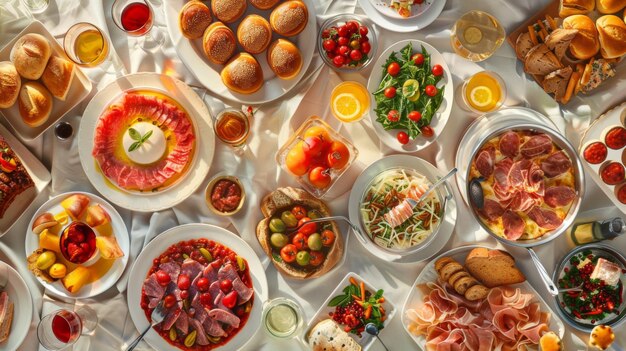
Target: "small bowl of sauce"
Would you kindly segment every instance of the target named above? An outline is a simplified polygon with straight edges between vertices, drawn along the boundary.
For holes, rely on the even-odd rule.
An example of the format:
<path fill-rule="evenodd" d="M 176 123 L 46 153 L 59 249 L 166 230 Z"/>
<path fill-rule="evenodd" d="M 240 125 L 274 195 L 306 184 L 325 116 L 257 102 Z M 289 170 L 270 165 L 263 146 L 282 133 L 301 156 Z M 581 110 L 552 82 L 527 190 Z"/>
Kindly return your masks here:
<path fill-rule="evenodd" d="M 245 191 L 243 186 L 237 177 L 225 175 L 216 175 L 209 183 L 205 191 L 205 200 L 210 210 L 219 215 L 226 216 L 234 215 L 236 213 L 242 208 L 245 200 Z"/>
<path fill-rule="evenodd" d="M 288 339 L 294 337 L 303 325 L 303 313 L 301 307 L 293 301 L 283 297 L 270 300 L 265 303 L 263 307 L 263 315 L 262 319 L 267 332 L 274 337 L 282 339 Z"/>
<path fill-rule="evenodd" d="M 62 231 L 60 239 L 60 250 L 64 257 L 64 258 L 73 263 L 88 266 L 96 262 L 99 258 L 99 254 L 96 245 L 96 236 L 92 228 L 83 222 L 75 221 L 71 223 Z"/>

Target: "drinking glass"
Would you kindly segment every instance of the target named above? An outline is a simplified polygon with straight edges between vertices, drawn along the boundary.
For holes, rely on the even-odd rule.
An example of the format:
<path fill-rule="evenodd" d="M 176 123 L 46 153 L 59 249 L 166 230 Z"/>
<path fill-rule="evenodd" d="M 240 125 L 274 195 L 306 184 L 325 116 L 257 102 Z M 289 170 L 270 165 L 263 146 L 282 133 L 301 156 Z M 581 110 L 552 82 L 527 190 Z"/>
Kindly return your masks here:
<path fill-rule="evenodd" d="M 109 42 L 104 32 L 94 25 L 85 22 L 81 22 L 73 25 L 66 33 L 63 40 L 64 51 L 69 58 L 79 66 L 88 67 L 94 67 L 102 63 L 109 55 Z"/>
<path fill-rule="evenodd" d="M 145 50 L 150 50 L 160 48 L 164 42 L 165 36 L 154 24 L 154 14 L 152 8 L 148 2 L 144 0 L 115 0 L 112 6 L 111 13 L 114 21 L 118 28 L 125 32 L 129 35 L 143 38 L 140 43 L 141 48 Z"/>
<path fill-rule="evenodd" d="M 330 102 L 331 111 L 334 117 L 340 121 L 346 123 L 355 122 L 361 120 L 365 114 L 369 111 L 370 101 L 369 93 L 366 87 L 359 83 L 354 81 L 345 81 L 336 86 L 331 93 Z"/>
<path fill-rule="evenodd" d="M 497 110 L 503 105 L 507 95 L 507 88 L 505 83 L 501 77 L 495 72 L 491 71 L 481 71 L 465 79 L 460 88 L 457 88 L 457 96 L 454 97 L 459 103 L 460 107 L 466 110 L 480 115 Z M 473 90 L 481 90 L 488 95 L 482 102 L 484 104 L 478 105 L 472 101 L 471 95 Z"/>
<path fill-rule="evenodd" d="M 250 123 L 248 115 L 237 109 L 228 108 L 221 111 L 215 118 L 215 135 L 225 144 L 229 145 L 235 149 L 235 153 L 239 155 L 243 153 L 243 149 L 250 134 Z"/>
<path fill-rule="evenodd" d="M 49 0 L 22 0 L 22 3 L 29 9 L 31 13 L 35 14 L 39 14 L 45 11 L 47 8 L 49 4 Z"/>
<path fill-rule="evenodd" d="M 472 61 L 477 62 L 482 61 L 490 57 L 503 43 L 505 36 L 505 31 L 497 19 L 484 11 L 472 10 L 461 16 L 456 22 L 452 28 L 451 33 L 451 45 L 455 52 L 460 56 Z"/>
<path fill-rule="evenodd" d="M 82 335 L 88 334 L 94 331 L 97 325 L 98 319 L 94 310 L 86 306 L 83 306 L 76 311 L 72 311 L 64 309 L 58 310 L 47 315 L 42 318 L 38 325 L 37 333 L 40 344 L 45 348 L 52 351 L 61 350 L 74 344 L 78 339 Z"/>
<path fill-rule="evenodd" d="M 281 339 L 288 339 L 296 336 L 303 324 L 303 313 L 301 308 L 298 304 L 291 300 L 286 298 L 280 297 L 265 302 L 263 306 L 263 315 L 262 320 L 267 332 L 274 337 Z"/>

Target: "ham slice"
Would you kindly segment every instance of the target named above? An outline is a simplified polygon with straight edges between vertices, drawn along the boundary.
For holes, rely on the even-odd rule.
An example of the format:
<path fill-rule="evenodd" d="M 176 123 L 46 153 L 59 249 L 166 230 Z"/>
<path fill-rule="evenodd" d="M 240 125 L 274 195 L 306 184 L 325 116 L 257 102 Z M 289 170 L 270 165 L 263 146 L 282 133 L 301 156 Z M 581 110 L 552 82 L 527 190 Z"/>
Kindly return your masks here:
<path fill-rule="evenodd" d="M 206 333 L 210 336 L 215 337 L 220 337 L 229 335 L 223 330 L 223 328 L 219 325 L 221 324 L 212 318 L 206 318 L 203 324 L 204 329 Z"/>
<path fill-rule="evenodd" d="M 510 210 L 506 210 L 502 216 L 504 229 L 504 233 L 507 239 L 512 240 L 516 240 L 520 238 L 524 232 L 525 224 L 524 220 L 515 212 Z"/>
<path fill-rule="evenodd" d="M 541 168 L 545 174 L 548 178 L 552 178 L 560 175 L 568 171 L 572 167 L 572 163 L 569 157 L 561 150 L 550 155 L 541 163 Z"/>
<path fill-rule="evenodd" d="M 496 156 L 495 152 L 495 148 L 493 145 L 489 145 L 482 149 L 477 155 L 475 161 L 475 165 L 477 169 L 482 176 L 486 178 L 490 176 L 493 173 Z"/>
<path fill-rule="evenodd" d="M 488 220 L 493 221 L 501 217 L 504 212 L 504 208 L 500 204 L 500 203 L 491 199 L 487 198 L 484 201 L 484 205 L 482 209 L 478 210 L 480 215 Z"/>
<path fill-rule="evenodd" d="M 562 206 L 566 206 L 572 202 L 576 196 L 576 192 L 571 188 L 567 186 L 553 186 L 547 188 L 545 192 L 544 200 L 547 205 L 553 208 Z"/>
<path fill-rule="evenodd" d="M 499 148 L 501 153 L 505 156 L 514 159 L 519 154 L 520 140 L 518 133 L 511 131 L 505 133 L 500 137 L 499 144 Z"/>
<path fill-rule="evenodd" d="M 552 141 L 551 137 L 546 134 L 538 134 L 528 139 L 521 147 L 520 151 L 523 156 L 530 159 L 538 156 L 550 153 L 553 148 Z"/>
<path fill-rule="evenodd" d="M 237 293 L 239 297 L 238 301 L 238 305 L 241 305 L 245 303 L 250 300 L 254 293 L 253 289 L 250 288 L 246 286 L 240 278 L 236 278 L 232 283 L 233 288 Z"/>
<path fill-rule="evenodd" d="M 219 269 L 218 274 L 218 279 L 221 280 L 228 279 L 232 282 L 238 278 L 239 278 L 239 276 L 232 264 L 228 263 L 227 263 Z"/>
<path fill-rule="evenodd" d="M 195 331 L 196 329 L 196 344 L 203 346 L 207 345 L 210 343 L 204 330 L 203 324 L 194 318 L 189 318 L 189 324 Z"/>
<path fill-rule="evenodd" d="M 181 266 L 181 274 L 185 274 L 190 278 L 188 279 L 193 279 L 198 276 L 198 274 L 202 272 L 204 268 L 204 266 L 198 262 L 190 258 L 186 258 L 183 262 Z"/>
<path fill-rule="evenodd" d="M 531 211 L 528 212 L 528 216 L 534 221 L 541 227 L 545 229 L 552 230 L 558 228 L 562 223 L 562 219 L 558 217 L 558 216 L 554 211 L 538 207 L 534 207 Z"/>
<path fill-rule="evenodd" d="M 496 163 L 494 171 L 494 175 L 495 183 L 504 191 L 508 191 L 510 187 L 509 174 L 513 165 L 513 161 L 509 158 L 505 158 Z"/>
<path fill-rule="evenodd" d="M 189 324 L 189 318 L 187 314 L 185 313 L 181 313 L 175 323 L 175 327 L 183 334 L 188 334 Z"/>
<path fill-rule="evenodd" d="M 209 317 L 214 319 L 218 321 L 231 326 L 234 328 L 239 328 L 240 319 L 232 313 L 221 309 L 213 309 L 208 312 Z"/>

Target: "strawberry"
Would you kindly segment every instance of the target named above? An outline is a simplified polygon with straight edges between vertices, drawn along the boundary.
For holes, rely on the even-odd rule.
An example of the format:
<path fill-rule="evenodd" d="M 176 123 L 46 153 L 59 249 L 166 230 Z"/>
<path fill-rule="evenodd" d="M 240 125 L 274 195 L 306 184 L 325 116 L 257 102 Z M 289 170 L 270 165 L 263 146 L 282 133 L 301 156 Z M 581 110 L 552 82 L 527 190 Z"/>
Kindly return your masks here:
<path fill-rule="evenodd" d="M 238 297 L 238 295 L 236 291 L 231 291 L 231 292 L 224 296 L 222 300 L 223 305 L 228 308 L 231 309 L 235 307 L 237 303 Z"/>

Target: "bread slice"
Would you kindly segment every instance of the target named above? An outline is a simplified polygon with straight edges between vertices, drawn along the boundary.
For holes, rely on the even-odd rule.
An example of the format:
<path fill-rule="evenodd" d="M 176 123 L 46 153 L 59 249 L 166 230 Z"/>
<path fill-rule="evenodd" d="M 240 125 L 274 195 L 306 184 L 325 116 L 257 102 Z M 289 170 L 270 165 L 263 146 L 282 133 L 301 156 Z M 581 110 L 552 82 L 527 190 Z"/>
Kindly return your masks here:
<path fill-rule="evenodd" d="M 447 264 L 443 267 L 439 273 L 440 276 L 443 281 L 449 281 L 449 279 L 453 274 L 463 270 L 463 266 L 459 263 L 455 261 L 452 261 Z"/>
<path fill-rule="evenodd" d="M 485 299 L 489 293 L 490 289 L 481 284 L 477 284 L 470 287 L 465 291 L 464 296 L 467 300 L 473 301 Z"/>
<path fill-rule="evenodd" d="M 352 337 L 341 328 L 331 319 L 325 319 L 314 326 L 309 333 L 308 338 L 308 342 L 309 346 L 312 351 L 329 351 L 333 350 L 340 351 L 360 351 L 361 347 Z"/>
<path fill-rule="evenodd" d="M 530 74 L 541 75 L 546 75 L 562 67 L 563 66 L 557 57 L 548 47 L 548 46 L 542 43 L 531 48 L 525 57 L 524 68 L 525 71 Z"/>
<path fill-rule="evenodd" d="M 569 81 L 573 71 L 571 67 L 567 66 L 550 73 L 544 77 L 542 84 L 544 90 L 548 93 L 554 94 L 555 100 L 561 102 L 566 92 Z"/>
<path fill-rule="evenodd" d="M 460 279 L 464 277 L 470 277 L 470 275 L 467 271 L 463 270 L 456 273 L 449 277 L 448 282 L 451 286 L 455 286 L 453 285 Z"/>
<path fill-rule="evenodd" d="M 578 29 L 570 29 L 558 28 L 548 35 L 545 41 L 545 45 L 546 44 L 550 50 L 553 50 L 559 60 L 562 60 L 566 53 L 571 41 L 572 41 L 578 32 Z"/>
<path fill-rule="evenodd" d="M 482 248 L 472 250 L 465 262 L 465 269 L 483 285 L 488 288 L 492 288 L 505 285 L 509 285 L 524 282 L 526 279 L 523 273 L 516 267 L 514 258 L 509 254 L 503 251 L 497 250 L 486 250 Z"/>
<path fill-rule="evenodd" d="M 12 302 L 10 301 L 7 293 L 3 291 L 0 294 L 0 343 L 4 342 L 8 339 L 10 332 L 13 316 L 13 310 L 14 306 Z"/>
<path fill-rule="evenodd" d="M 467 277 L 464 277 L 457 280 L 454 285 L 454 290 L 458 293 L 462 295 L 464 295 L 469 288 L 480 283 L 477 280 L 470 276 Z"/>
<path fill-rule="evenodd" d="M 453 258 L 449 257 L 446 256 L 446 257 L 439 258 L 435 263 L 434 267 L 437 272 L 438 274 L 444 266 L 451 262 L 455 262 L 455 260 Z"/>
<path fill-rule="evenodd" d="M 531 48 L 535 46 L 535 45 L 530 38 L 530 36 L 529 32 L 525 32 L 518 36 L 517 40 L 516 41 L 515 49 L 517 57 L 521 60 L 524 61 L 527 54 L 529 52 Z"/>

